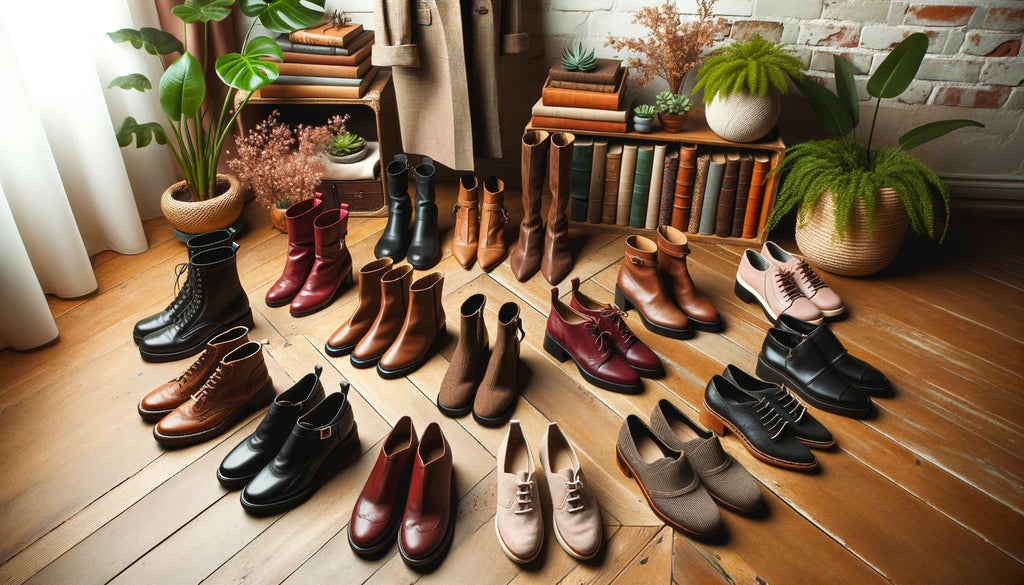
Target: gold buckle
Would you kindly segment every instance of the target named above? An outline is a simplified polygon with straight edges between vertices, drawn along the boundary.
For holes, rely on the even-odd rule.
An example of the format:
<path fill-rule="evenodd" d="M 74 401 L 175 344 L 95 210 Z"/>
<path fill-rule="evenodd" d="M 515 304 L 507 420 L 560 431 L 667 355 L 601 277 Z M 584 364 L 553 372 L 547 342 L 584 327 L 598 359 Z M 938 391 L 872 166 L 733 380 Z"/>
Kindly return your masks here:
<path fill-rule="evenodd" d="M 323 440 L 329 438 L 333 435 L 333 427 L 320 428 L 320 439 Z"/>

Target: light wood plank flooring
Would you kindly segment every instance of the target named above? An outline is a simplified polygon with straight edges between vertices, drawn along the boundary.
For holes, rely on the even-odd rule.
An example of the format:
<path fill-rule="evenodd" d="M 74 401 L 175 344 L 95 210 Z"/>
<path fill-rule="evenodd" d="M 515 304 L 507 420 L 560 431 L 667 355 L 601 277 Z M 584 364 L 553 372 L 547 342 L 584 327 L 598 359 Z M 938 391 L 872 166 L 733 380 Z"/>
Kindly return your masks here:
<path fill-rule="evenodd" d="M 265 209 L 247 208 L 251 230 L 241 238 L 237 262 L 257 320 L 253 338 L 270 340 L 264 354 L 279 392 L 321 363 L 329 390 L 347 377 L 362 442 L 362 455 L 298 509 L 270 518 L 250 518 L 213 475 L 222 457 L 259 422 L 259 414 L 217 440 L 171 452 L 159 448 L 134 410 L 142 394 L 185 369 L 190 361 L 154 365 L 142 362 L 130 337 L 134 321 L 164 307 L 173 293 L 173 268 L 186 254 L 162 219 L 146 223 L 151 250 L 133 257 L 103 252 L 94 261 L 100 290 L 82 299 L 49 301 L 61 332 L 60 342 L 33 352 L 0 351 L 0 583 L 98 584 L 277 583 L 669 583 L 872 584 L 1024 583 L 1024 248 L 1021 223 L 963 220 L 943 247 L 926 246 L 882 276 L 859 279 L 824 276 L 848 303 L 849 316 L 832 327 L 852 352 L 883 368 L 897 387 L 896 397 L 878 400 L 879 416 L 865 422 L 814 412 L 836 434 L 839 449 L 819 454 L 821 472 L 808 474 L 773 468 L 752 458 L 732 435 L 723 444 L 760 481 L 769 510 L 754 518 L 723 511 L 727 535 L 709 542 L 694 541 L 665 527 L 648 508 L 635 484 L 617 470 L 612 449 L 621 420 L 630 412 L 646 417 L 658 399 L 668 398 L 696 417 L 706 381 L 730 362 L 752 371 L 767 324 L 758 307 L 741 303 L 731 291 L 741 247 L 695 244 L 689 261 L 694 278 L 725 315 L 727 330 L 681 342 L 651 335 L 631 313 L 628 322 L 665 360 L 669 374 L 632 397 L 587 386 L 571 363 L 558 363 L 541 349 L 550 288 L 540 275 L 518 284 L 505 264 L 490 273 L 463 269 L 450 257 L 452 185 L 440 188 L 445 306 L 452 340 L 443 352 L 407 378 L 389 381 L 322 353 L 324 341 L 355 307 L 356 289 L 348 291 L 327 310 L 299 320 L 263 304 L 262 297 L 281 270 L 287 237 L 269 228 Z M 441 416 L 433 403 L 458 331 L 458 307 L 467 296 L 479 292 L 488 296 L 486 321 L 493 331 L 497 308 L 507 300 L 520 302 L 526 335 L 521 355 L 531 374 L 516 411 L 535 450 L 548 420 L 556 420 L 576 445 L 592 489 L 600 496 L 607 544 L 595 562 L 578 563 L 561 551 L 549 530 L 544 555 L 530 567 L 520 567 L 504 557 L 494 535 L 495 455 L 504 431 Z M 379 561 L 362 561 L 351 552 L 344 537 L 351 508 L 392 423 L 409 413 L 420 430 L 438 420 L 455 453 L 460 503 L 452 553 L 434 574 L 421 575 L 405 567 L 394 548 Z M 573 272 L 589 295 L 610 300 L 623 248 L 623 233 L 573 228 L 578 261 Z M 352 220 L 348 240 L 357 267 L 370 260 L 384 218 Z M 518 193 L 509 192 L 510 237 L 521 216 Z"/>

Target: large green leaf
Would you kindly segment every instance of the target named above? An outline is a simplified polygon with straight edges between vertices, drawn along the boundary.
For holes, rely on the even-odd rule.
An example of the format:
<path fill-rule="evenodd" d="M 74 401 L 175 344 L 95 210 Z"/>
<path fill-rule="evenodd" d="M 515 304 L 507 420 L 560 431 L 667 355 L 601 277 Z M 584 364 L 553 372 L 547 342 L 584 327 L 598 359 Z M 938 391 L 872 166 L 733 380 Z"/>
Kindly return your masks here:
<path fill-rule="evenodd" d="M 122 123 L 116 130 L 116 136 L 119 146 L 124 147 L 130 144 L 134 136 L 137 148 L 141 148 L 147 146 L 154 138 L 158 144 L 167 144 L 167 138 L 162 126 L 155 122 L 151 122 L 143 124 L 139 124 L 134 118 L 129 116 Z"/>
<path fill-rule="evenodd" d="M 807 77 L 798 78 L 791 75 L 792 80 L 796 86 L 807 98 L 820 123 L 827 133 L 837 137 L 842 137 L 849 133 L 853 126 L 853 122 L 850 114 L 840 101 L 838 97 L 826 88 Z"/>
<path fill-rule="evenodd" d="M 923 33 L 913 33 L 899 43 L 883 61 L 869 79 L 867 83 L 867 90 L 870 95 L 877 98 L 893 98 L 903 93 L 913 80 L 927 51 L 929 42 L 928 37 Z"/>
<path fill-rule="evenodd" d="M 107 87 L 110 88 L 117 87 L 123 89 L 134 89 L 141 92 L 151 89 L 152 85 L 148 78 L 142 74 L 134 73 L 131 74 L 119 76 L 112 80 Z"/>
<path fill-rule="evenodd" d="M 898 144 L 903 150 L 908 150 L 940 137 L 954 130 L 968 126 L 984 127 L 984 124 L 972 120 L 962 119 L 955 119 L 932 122 L 913 129 L 909 131 L 899 138 Z"/>
<path fill-rule="evenodd" d="M 197 58 L 190 53 L 185 53 L 169 66 L 162 76 L 159 87 L 159 101 L 166 116 L 173 121 L 179 121 L 182 116 L 189 118 L 195 115 L 199 110 L 205 97 L 205 82 L 201 66 Z"/>
<path fill-rule="evenodd" d="M 322 17 L 326 0 L 240 0 L 240 6 L 243 13 L 247 16 L 259 19 L 260 24 L 273 32 L 284 33 L 316 25 Z"/>
<path fill-rule="evenodd" d="M 162 30 L 150 27 L 144 27 L 138 30 L 126 28 L 107 33 L 108 37 L 115 43 L 130 42 L 135 49 L 142 48 L 152 55 L 165 55 L 175 52 L 183 52 L 184 48 L 181 42 L 174 36 Z"/>
<path fill-rule="evenodd" d="M 230 13 L 230 6 L 234 4 L 234 0 L 186 0 L 184 4 L 175 6 L 171 9 L 173 14 L 186 23 L 220 21 L 226 18 Z"/>
<path fill-rule="evenodd" d="M 216 71 L 219 78 L 230 87 L 247 91 L 254 91 L 276 80 L 278 76 L 278 70 L 277 65 L 271 62 L 259 60 L 261 56 L 271 56 L 279 60 L 283 59 L 282 51 L 275 41 L 262 35 L 251 40 L 245 48 L 245 54 L 232 53 L 220 56 L 216 62 Z"/>
<path fill-rule="evenodd" d="M 852 64 L 838 54 L 834 54 L 834 72 L 838 97 L 840 102 L 850 115 L 852 126 L 855 127 L 859 124 L 859 101 L 854 76 Z"/>

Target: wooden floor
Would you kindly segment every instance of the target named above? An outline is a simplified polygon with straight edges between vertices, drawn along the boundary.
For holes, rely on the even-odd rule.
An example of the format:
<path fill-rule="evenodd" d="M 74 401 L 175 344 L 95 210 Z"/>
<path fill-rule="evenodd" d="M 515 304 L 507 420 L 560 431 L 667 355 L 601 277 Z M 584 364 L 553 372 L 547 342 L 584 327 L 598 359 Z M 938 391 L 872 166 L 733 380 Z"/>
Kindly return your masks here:
<path fill-rule="evenodd" d="M 667 362 L 668 375 L 632 397 L 587 386 L 573 366 L 556 362 L 541 347 L 550 289 L 540 274 L 520 285 L 505 264 L 486 275 L 477 267 L 464 271 L 450 256 L 452 188 L 440 194 L 445 304 L 452 340 L 440 355 L 406 378 L 388 381 L 321 352 L 326 339 L 354 308 L 357 293 L 351 289 L 327 310 L 299 320 L 261 300 L 281 270 L 287 237 L 268 227 L 265 211 L 248 206 L 251 229 L 242 239 L 237 262 L 256 317 L 254 338 L 270 340 L 264 351 L 278 392 L 322 363 L 328 389 L 347 377 L 364 453 L 299 509 L 261 520 L 244 514 L 236 493 L 220 488 L 214 473 L 223 456 L 258 423 L 259 415 L 214 441 L 175 451 L 161 450 L 134 409 L 147 391 L 180 373 L 191 362 L 144 364 L 130 338 L 133 322 L 166 306 L 173 291 L 173 268 L 186 254 L 162 219 L 146 222 L 150 251 L 133 257 L 104 252 L 95 261 L 100 290 L 81 300 L 49 300 L 62 336 L 58 343 L 34 352 L 0 351 L 0 583 L 92 584 L 285 583 L 564 583 L 977 584 L 1024 583 L 1024 233 L 1022 223 L 967 221 L 957 225 L 948 244 L 907 258 L 885 276 L 862 279 L 825 277 L 846 301 L 850 315 L 832 328 L 851 351 L 884 369 L 897 387 L 896 397 L 878 400 L 879 416 L 864 422 L 814 411 L 837 437 L 839 449 L 819 454 L 821 472 L 809 474 L 773 468 L 750 457 L 732 435 L 723 444 L 760 481 L 769 511 L 755 518 L 723 511 L 727 535 L 705 543 L 672 532 L 648 509 L 635 483 L 617 470 L 612 449 L 621 420 L 630 412 L 646 417 L 658 399 L 668 398 L 696 417 L 705 382 L 730 362 L 752 371 L 767 324 L 758 307 L 741 303 L 731 291 L 741 247 L 695 244 L 689 261 L 694 278 L 725 315 L 727 330 L 681 342 L 651 335 L 631 312 L 628 322 Z M 433 403 L 458 331 L 458 307 L 468 295 L 479 292 L 488 295 L 486 323 L 492 329 L 501 302 L 520 302 L 526 335 L 521 355 L 531 374 L 516 412 L 536 453 L 546 422 L 556 420 L 577 447 L 591 488 L 599 495 L 606 529 L 605 551 L 595 562 L 580 564 L 562 552 L 548 528 L 545 552 L 533 566 L 520 567 L 504 557 L 494 536 L 495 454 L 505 431 L 441 416 Z M 460 506 L 452 551 L 437 571 L 423 577 L 405 566 L 394 548 L 378 562 L 361 561 L 348 549 L 345 533 L 351 508 L 392 423 L 407 413 L 420 431 L 438 420 L 454 452 Z M 622 233 L 573 229 L 579 259 L 572 274 L 583 279 L 586 293 L 610 301 L 623 247 Z M 369 260 L 384 218 L 352 220 L 348 240 L 357 267 Z M 514 223 L 519 222 L 518 193 L 508 193 Z"/>

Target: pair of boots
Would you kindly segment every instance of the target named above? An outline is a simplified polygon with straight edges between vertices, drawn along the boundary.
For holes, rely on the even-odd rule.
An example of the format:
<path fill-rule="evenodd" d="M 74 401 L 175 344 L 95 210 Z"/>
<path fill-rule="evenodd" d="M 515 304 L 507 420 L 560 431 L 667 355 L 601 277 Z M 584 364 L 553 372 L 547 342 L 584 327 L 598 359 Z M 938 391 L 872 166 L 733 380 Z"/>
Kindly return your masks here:
<path fill-rule="evenodd" d="M 439 262 L 442 256 L 438 232 L 438 209 L 436 204 L 434 187 L 435 179 L 435 168 L 431 157 L 424 157 L 419 165 L 413 169 L 415 188 L 415 222 L 410 234 L 409 224 L 412 219 L 413 203 L 408 192 L 408 180 L 409 168 L 407 155 L 398 153 L 385 169 L 388 203 L 388 219 L 384 230 L 374 249 L 375 257 L 379 259 L 386 257 L 398 262 L 407 256 L 410 264 L 419 271 L 429 269 Z"/>
<path fill-rule="evenodd" d="M 460 313 L 460 337 L 437 397 L 437 406 L 442 413 L 450 417 L 460 417 L 472 411 L 474 419 L 483 426 L 494 427 L 503 425 L 514 411 L 518 396 L 517 377 L 521 344 L 524 334 L 519 306 L 513 302 L 505 302 L 498 311 L 496 338 L 489 359 L 485 359 L 488 349 L 489 339 L 483 318 L 486 297 L 480 293 L 472 295 L 463 302 Z M 485 363 L 486 367 L 481 377 L 480 372 Z"/>
<path fill-rule="evenodd" d="M 428 359 L 435 343 L 445 333 L 445 315 L 442 305 L 444 273 L 434 272 L 413 281 L 413 269 L 408 263 L 394 268 L 391 258 L 382 258 L 364 265 L 360 270 L 358 287 L 359 295 L 358 303 L 350 318 L 331 335 L 325 346 L 326 353 L 334 357 L 349 354 L 351 363 L 358 368 L 377 367 L 378 374 L 385 379 L 395 378 L 412 372 Z"/>
<path fill-rule="evenodd" d="M 189 357 L 201 351 L 213 337 L 235 326 L 242 325 L 250 327 L 254 325 L 248 298 L 240 283 L 236 262 L 237 245 L 231 242 L 232 233 L 227 230 L 218 230 L 191 237 L 187 243 L 189 262 L 177 266 L 178 278 L 185 274 L 185 281 L 172 302 L 162 311 L 138 321 L 134 326 L 133 338 L 138 345 L 142 359 L 148 362 L 167 362 Z"/>
<path fill-rule="evenodd" d="M 488 271 L 501 263 L 507 254 L 507 248 L 503 238 L 503 227 L 509 220 L 508 213 L 504 206 L 504 182 L 493 176 L 487 178 L 483 184 L 483 201 L 480 201 L 479 191 L 480 187 L 477 177 L 470 175 L 461 176 L 457 202 L 453 206 L 452 212 L 455 217 L 455 228 L 452 246 L 452 255 L 461 266 L 468 269 L 478 259 L 482 270 Z"/>
<path fill-rule="evenodd" d="M 635 235 L 627 237 L 624 258 L 618 274 L 615 289 L 615 303 L 624 310 L 636 308 L 645 327 L 656 334 L 678 339 L 688 339 L 694 335 L 694 329 L 715 332 L 723 330 L 724 324 L 712 302 L 697 290 L 688 272 L 686 261 L 689 250 L 686 235 L 674 228 L 662 225 L 657 230 L 657 244 L 647 238 Z"/>
<path fill-rule="evenodd" d="M 338 295 L 352 285 L 352 262 L 350 253 L 345 244 L 348 220 L 348 204 L 343 203 L 338 209 L 324 210 L 318 193 L 317 196 L 294 204 L 287 209 L 285 216 L 288 228 L 288 249 L 285 266 L 281 276 L 265 295 L 266 304 L 272 308 L 290 304 L 290 314 L 295 317 L 302 317 L 316 312 L 330 305 Z"/>
<path fill-rule="evenodd" d="M 224 433 L 250 412 L 260 409 L 274 398 L 274 389 L 263 356 L 261 343 L 248 341 L 248 327 L 238 326 L 212 337 L 201 355 L 183 374 L 148 393 L 139 403 L 138 412 L 144 420 L 157 423 L 153 430 L 155 441 L 166 447 L 178 447 L 199 443 Z"/>
<path fill-rule="evenodd" d="M 526 131 L 522 139 L 522 190 L 524 217 L 520 226 L 519 236 L 510 253 L 510 265 L 517 280 L 524 282 L 539 269 L 550 284 L 559 283 L 572 269 L 574 262 L 569 246 L 567 209 L 570 198 L 571 167 L 574 135 L 567 132 L 550 133 L 543 131 Z M 549 184 L 552 195 L 545 228 L 541 218 L 541 205 L 546 164 L 549 170 Z"/>

